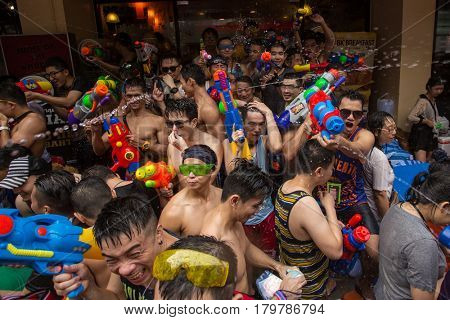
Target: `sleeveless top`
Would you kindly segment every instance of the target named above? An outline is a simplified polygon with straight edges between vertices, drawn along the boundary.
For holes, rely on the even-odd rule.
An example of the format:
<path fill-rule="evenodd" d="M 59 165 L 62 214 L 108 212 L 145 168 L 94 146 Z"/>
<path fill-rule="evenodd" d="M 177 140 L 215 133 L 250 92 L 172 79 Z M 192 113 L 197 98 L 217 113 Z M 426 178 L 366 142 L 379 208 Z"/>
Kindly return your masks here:
<path fill-rule="evenodd" d="M 145 286 L 135 285 L 128 281 L 126 278 L 120 277 L 122 284 L 126 300 L 153 300 L 154 298 L 154 290 L 150 288 L 146 288 Z"/>
<path fill-rule="evenodd" d="M 341 184 L 341 202 L 335 206 L 337 211 L 343 211 L 351 207 L 361 203 L 367 203 L 367 198 L 364 189 L 364 175 L 363 164 L 357 159 L 349 157 L 340 151 L 337 150 L 334 167 L 332 181 L 336 181 Z M 352 134 L 348 140 L 353 141 L 355 137 L 362 128 L 357 128 Z"/>
<path fill-rule="evenodd" d="M 256 225 L 264 221 L 274 210 L 274 208 L 271 197 L 270 195 L 265 198 L 260 210 L 246 221 L 244 225 Z M 253 161 L 263 172 L 268 173 L 267 155 L 265 146 L 264 141 L 262 136 L 260 136 L 257 143 L 255 155 L 253 157 Z"/>
<path fill-rule="evenodd" d="M 291 210 L 298 201 L 305 197 L 310 196 L 308 193 L 299 190 L 291 193 L 282 193 L 282 185 L 278 192 L 275 203 L 275 226 L 276 236 L 279 244 L 280 260 L 284 264 L 292 266 L 297 266 L 304 275 L 307 281 L 306 285 L 302 289 L 302 294 L 301 299 L 324 299 L 326 296 L 326 286 L 328 278 L 328 272 L 329 260 L 320 250 L 312 240 L 308 240 L 304 241 L 296 239 L 291 233 L 289 229 L 289 218 Z"/>

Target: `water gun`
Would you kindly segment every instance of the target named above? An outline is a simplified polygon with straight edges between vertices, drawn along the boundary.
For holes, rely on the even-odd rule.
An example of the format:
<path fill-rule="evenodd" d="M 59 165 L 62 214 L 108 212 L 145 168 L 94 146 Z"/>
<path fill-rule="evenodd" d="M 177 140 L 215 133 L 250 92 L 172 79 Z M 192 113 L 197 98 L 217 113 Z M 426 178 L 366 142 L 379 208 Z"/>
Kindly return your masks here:
<path fill-rule="evenodd" d="M 99 105 L 103 105 L 109 101 L 110 97 L 111 91 L 116 89 L 116 82 L 112 80 L 107 77 L 100 77 L 95 86 L 91 90 L 86 92 L 76 103 L 74 107 L 70 112 L 68 116 L 68 120 L 69 124 L 78 124 L 85 120 L 87 116 L 95 111 Z"/>
<path fill-rule="evenodd" d="M 332 52 L 328 58 L 328 62 L 335 65 L 340 65 L 346 67 L 355 66 L 360 66 L 364 64 L 364 58 L 358 54 L 348 54 Z"/>
<path fill-rule="evenodd" d="M 308 104 L 313 94 L 319 91 L 323 91 L 331 102 L 326 103 L 326 109 L 322 105 L 312 113 L 310 112 L 311 119 L 313 120 L 313 125 L 317 128 L 312 132 L 317 133 L 322 130 L 322 134 L 325 135 L 329 132 L 336 134 L 341 132 L 344 128 L 344 123 L 339 116 L 339 111 L 332 106 L 331 99 L 328 95 L 332 92 L 345 81 L 345 77 L 339 77 L 338 70 L 332 69 L 323 74 L 320 78 L 316 80 L 314 84 L 306 90 L 300 93 L 285 109 L 279 116 L 275 116 L 276 123 L 281 130 L 287 130 L 291 123 L 299 123 L 305 118 L 309 111 L 314 109 L 308 108 Z M 317 104 L 316 100 L 312 100 Z"/>
<path fill-rule="evenodd" d="M 362 271 L 361 263 L 359 259 L 359 252 L 365 250 L 366 246 L 366 242 L 370 239 L 370 232 L 365 226 L 355 226 L 362 221 L 362 216 L 359 214 L 355 214 L 349 221 L 347 225 L 342 229 L 343 237 L 343 253 L 340 259 L 335 261 L 331 261 L 330 264 L 331 269 L 335 272 L 342 275 L 348 275 L 352 277 L 357 277 L 361 275 Z"/>
<path fill-rule="evenodd" d="M 108 139 L 110 144 L 112 148 L 112 153 L 111 153 L 114 164 L 110 169 L 115 172 L 120 168 L 126 168 L 130 173 L 134 172 L 138 169 L 139 165 L 139 150 L 129 144 L 126 137 L 130 134 L 129 130 L 124 124 L 120 122 L 118 118 L 111 116 L 109 125 L 105 118 L 103 122 L 103 127 L 106 132 L 108 132 Z"/>
<path fill-rule="evenodd" d="M 261 54 L 261 58 L 256 62 L 256 68 L 260 73 L 263 69 L 265 73 L 271 72 L 270 71 L 272 67 L 271 57 L 271 53 L 267 51 L 266 51 Z"/>
<path fill-rule="evenodd" d="M 294 65 L 293 69 L 294 69 L 295 72 L 313 72 L 319 74 L 323 73 L 329 65 L 329 63 L 327 62 L 322 62 L 324 63 L 320 63 L 316 64 L 312 63 L 301 65 Z"/>
<path fill-rule="evenodd" d="M 336 67 L 342 67 L 346 68 L 353 67 L 358 67 L 364 65 L 364 58 L 357 54 L 351 54 L 337 53 L 333 52 L 335 53 L 331 53 L 329 59 L 325 62 L 320 63 L 316 64 L 312 63 L 301 65 L 294 65 L 293 69 L 296 72 L 313 72 L 317 74 L 322 74 L 327 68 L 331 66 Z"/>
<path fill-rule="evenodd" d="M 205 49 L 203 38 L 200 38 L 200 56 L 205 62 L 211 59 L 213 57 L 210 54 L 209 55 Z"/>
<path fill-rule="evenodd" d="M 53 88 L 52 84 L 48 81 L 39 81 L 29 78 L 28 79 L 24 79 L 18 82 L 16 82 L 16 84 L 23 92 L 27 92 L 29 91 L 38 93 L 43 94 L 50 95 L 53 89 Z"/>
<path fill-rule="evenodd" d="M 214 73 L 213 78 L 215 82 L 215 87 L 219 93 L 221 101 L 226 108 L 225 113 L 225 118 L 224 122 L 228 138 L 231 145 L 232 152 L 235 156 L 237 153 L 238 147 L 236 142 L 232 139 L 233 130 L 244 130 L 242 119 L 239 113 L 233 98 L 229 81 L 226 72 L 222 70 L 218 70 Z M 244 137 L 238 142 L 243 143 L 242 158 L 248 159 L 252 159 L 251 151 L 250 151 L 247 140 Z"/>
<path fill-rule="evenodd" d="M 152 70 L 152 54 L 158 52 L 158 49 L 153 45 L 146 42 L 134 41 L 134 48 L 136 53 L 142 79 L 145 81 L 147 88 L 151 88 L 153 81 L 154 74 Z"/>
<path fill-rule="evenodd" d="M 138 181 L 144 181 L 146 188 L 167 188 L 175 176 L 176 174 L 175 170 L 173 166 L 167 164 L 163 161 L 156 163 L 149 161 L 143 166 L 137 169 L 135 176 Z"/>
<path fill-rule="evenodd" d="M 450 224 L 443 229 L 439 235 L 438 239 L 441 244 L 445 247 L 449 249 L 450 249 Z"/>
<path fill-rule="evenodd" d="M 312 8 L 307 4 L 303 4 L 305 5 L 301 8 L 298 8 L 295 13 L 294 16 L 295 19 L 297 24 L 299 24 L 302 22 L 303 18 L 309 16 L 313 14 Z"/>
<path fill-rule="evenodd" d="M 105 56 L 105 52 L 103 48 L 99 47 L 83 46 L 82 48 L 81 46 L 80 52 L 83 57 L 92 57 L 92 56 L 100 58 L 104 58 Z"/>
<path fill-rule="evenodd" d="M 24 218 L 19 216 L 19 211 L 16 209 L 0 209 L 0 264 L 5 265 L 27 265 L 34 269 L 37 273 L 45 275 L 53 275 L 54 273 L 48 269 L 48 267 L 70 265 L 79 263 L 85 259 L 102 259 L 100 249 L 97 247 L 92 235 L 92 229 L 84 229 L 80 227 L 72 225 L 68 218 L 63 216 L 51 214 L 40 214 Z M 83 285 L 68 294 L 68 298 L 74 298 L 84 291 Z"/>

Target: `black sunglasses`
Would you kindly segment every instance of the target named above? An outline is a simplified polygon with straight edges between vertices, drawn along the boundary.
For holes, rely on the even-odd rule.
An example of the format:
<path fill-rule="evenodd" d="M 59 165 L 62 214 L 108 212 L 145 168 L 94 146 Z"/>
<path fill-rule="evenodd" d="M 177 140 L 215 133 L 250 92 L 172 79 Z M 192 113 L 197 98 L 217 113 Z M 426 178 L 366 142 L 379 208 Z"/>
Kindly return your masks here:
<path fill-rule="evenodd" d="M 188 120 L 178 120 L 174 121 L 166 120 L 165 123 L 167 128 L 173 128 L 174 125 L 179 129 L 183 128 L 185 123 L 191 122 Z"/>
<path fill-rule="evenodd" d="M 346 109 L 340 109 L 340 114 L 343 119 L 347 119 L 352 113 L 355 120 L 358 120 L 362 118 L 364 113 L 362 112 L 364 111 L 354 111 Z"/>
<path fill-rule="evenodd" d="M 161 67 L 161 71 L 164 73 L 168 73 L 169 71 L 173 73 L 174 72 L 175 72 L 178 67 L 178 64 L 177 66 L 165 67 Z"/>

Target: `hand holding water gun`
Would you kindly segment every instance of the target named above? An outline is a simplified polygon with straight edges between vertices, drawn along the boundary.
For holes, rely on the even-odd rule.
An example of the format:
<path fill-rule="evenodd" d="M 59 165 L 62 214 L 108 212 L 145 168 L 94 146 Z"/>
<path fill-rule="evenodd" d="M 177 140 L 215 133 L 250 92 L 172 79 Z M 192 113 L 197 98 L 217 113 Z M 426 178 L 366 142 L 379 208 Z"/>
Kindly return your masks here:
<path fill-rule="evenodd" d="M 93 238 L 91 229 L 84 229 L 73 225 L 66 217 L 52 214 L 44 214 L 36 215 L 24 218 L 20 217 L 18 209 L 0 209 L 0 264 L 5 265 L 24 265 L 29 266 L 34 269 L 37 273 L 45 275 L 52 275 L 61 273 L 64 266 L 68 266 L 79 263 L 85 258 L 92 259 L 103 259 Z M 83 285 L 79 287 L 68 294 L 68 298 L 74 298 L 84 291 Z M 61 267 L 59 272 L 54 272 L 57 266 Z"/>
<path fill-rule="evenodd" d="M 231 144 L 232 152 L 236 156 L 238 149 L 236 142 L 232 139 L 233 131 L 238 130 L 244 130 L 242 119 L 239 113 L 232 95 L 230 84 L 225 71 L 221 70 L 217 70 L 213 76 L 215 83 L 215 87 L 219 93 L 222 102 L 225 107 L 225 120 L 224 122 L 226 129 L 227 136 Z M 245 137 L 242 137 L 239 142 L 243 144 L 242 154 L 242 158 L 248 159 L 252 158 L 248 143 Z"/>
<path fill-rule="evenodd" d="M 76 103 L 74 107 L 69 114 L 68 119 L 69 124 L 78 124 L 85 120 L 87 116 L 95 111 L 99 105 L 103 105 L 107 103 L 110 99 L 110 95 L 112 91 L 116 89 L 116 82 L 112 80 L 107 77 L 100 77 L 95 86 L 89 91 L 84 94 Z"/>
<path fill-rule="evenodd" d="M 311 16 L 313 13 L 312 8 L 307 4 L 303 4 L 305 5 L 301 8 L 298 8 L 295 13 L 294 16 L 295 19 L 297 24 L 299 25 L 305 17 Z"/>
<path fill-rule="evenodd" d="M 256 62 L 256 67 L 259 72 L 263 71 L 266 73 L 270 72 L 272 65 L 271 58 L 272 60 L 271 53 L 267 51 L 266 51 L 261 54 L 261 58 Z"/>
<path fill-rule="evenodd" d="M 93 57 L 100 58 L 100 59 L 105 57 L 105 52 L 103 48 L 99 46 L 92 45 L 92 43 L 96 43 L 96 41 L 90 40 L 92 41 L 91 45 L 86 45 L 82 47 L 81 46 L 80 52 L 83 57 L 88 58 L 88 59 Z M 87 39 L 83 41 L 86 43 L 89 43 L 89 39 Z"/>
<path fill-rule="evenodd" d="M 131 134 L 128 129 L 124 124 L 120 122 L 118 118 L 111 116 L 109 125 L 106 119 L 103 122 L 104 130 L 108 132 L 108 139 L 112 149 L 112 153 L 111 153 L 114 164 L 110 169 L 115 172 L 120 168 L 126 169 L 130 172 L 134 172 L 138 169 L 139 165 L 139 150 L 128 143 L 127 136 Z"/>
<path fill-rule="evenodd" d="M 205 47 L 204 43 L 203 38 L 200 38 L 200 56 L 203 60 L 205 62 L 211 59 L 213 57 L 210 54 L 209 55 L 205 49 Z"/>
<path fill-rule="evenodd" d="M 353 277 L 357 277 L 361 274 L 362 270 L 358 252 L 366 249 L 366 243 L 370 238 L 370 232 L 365 226 L 355 226 L 362 221 L 362 216 L 359 214 L 355 214 L 349 221 L 347 225 L 342 229 L 343 237 L 343 253 L 340 259 L 331 262 L 331 269 L 337 273 L 344 275 L 349 275 Z"/>
<path fill-rule="evenodd" d="M 156 163 L 149 161 L 143 166 L 137 169 L 135 176 L 138 181 L 144 181 L 146 188 L 167 188 L 175 176 L 176 172 L 173 166 L 167 164 L 163 161 Z"/>
<path fill-rule="evenodd" d="M 339 110 L 333 106 L 329 94 L 334 91 L 336 87 L 337 87 L 345 81 L 345 77 L 339 77 L 338 70 L 332 69 L 323 74 L 322 77 L 317 80 L 313 86 L 304 91 L 304 97 L 309 106 L 310 116 L 312 123 L 312 130 L 313 134 L 321 133 L 322 137 L 330 139 L 331 135 L 335 135 L 340 133 L 344 130 L 345 126 L 344 122 L 340 116 Z"/>
<path fill-rule="evenodd" d="M 53 88 L 52 84 L 48 81 L 38 81 L 30 78 L 26 78 L 18 82 L 16 82 L 16 84 L 24 93 L 27 92 L 31 92 L 43 94 L 47 95 L 51 95 Z"/>

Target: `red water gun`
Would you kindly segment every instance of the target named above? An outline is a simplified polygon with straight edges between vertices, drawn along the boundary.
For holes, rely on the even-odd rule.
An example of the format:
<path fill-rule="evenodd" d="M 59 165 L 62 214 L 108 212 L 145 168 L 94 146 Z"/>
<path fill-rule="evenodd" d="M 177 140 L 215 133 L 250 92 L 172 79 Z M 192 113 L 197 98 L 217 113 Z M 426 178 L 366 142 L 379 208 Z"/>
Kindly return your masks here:
<path fill-rule="evenodd" d="M 137 180 L 145 182 L 146 187 L 151 188 L 160 188 L 164 187 L 167 188 L 175 176 L 176 174 L 175 170 L 172 165 L 168 165 L 163 161 L 156 163 L 149 161 L 143 166 L 137 169 L 135 175 Z"/>
<path fill-rule="evenodd" d="M 112 157 L 114 164 L 110 169 L 115 172 L 120 168 L 124 168 L 131 172 L 135 172 L 139 166 L 139 150 L 129 144 L 126 138 L 130 133 L 127 127 L 122 123 L 115 117 L 110 117 L 110 123 L 108 124 L 105 118 L 103 124 L 104 130 L 108 132 L 108 139 L 110 144 L 112 148 Z"/>

